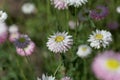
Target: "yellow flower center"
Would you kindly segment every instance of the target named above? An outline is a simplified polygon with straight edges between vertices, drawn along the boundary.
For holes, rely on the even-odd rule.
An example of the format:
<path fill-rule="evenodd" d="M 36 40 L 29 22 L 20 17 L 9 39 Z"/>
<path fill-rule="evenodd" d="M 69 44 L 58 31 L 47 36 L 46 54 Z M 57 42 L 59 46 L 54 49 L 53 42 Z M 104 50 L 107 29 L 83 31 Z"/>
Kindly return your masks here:
<path fill-rule="evenodd" d="M 101 34 L 96 34 L 95 38 L 99 40 L 103 39 L 103 35 Z"/>
<path fill-rule="evenodd" d="M 109 59 L 108 61 L 107 59 L 106 66 L 107 68 L 111 70 L 115 70 L 119 68 L 120 66 L 120 62 L 114 59 Z"/>
<path fill-rule="evenodd" d="M 22 43 L 23 43 L 27 40 L 25 38 L 21 37 L 21 39 L 20 37 L 18 41 Z"/>
<path fill-rule="evenodd" d="M 88 49 L 85 47 L 83 47 L 82 50 L 85 51 Z"/>
<path fill-rule="evenodd" d="M 62 36 L 57 36 L 55 39 L 56 42 L 60 42 L 64 40 L 64 37 Z"/>

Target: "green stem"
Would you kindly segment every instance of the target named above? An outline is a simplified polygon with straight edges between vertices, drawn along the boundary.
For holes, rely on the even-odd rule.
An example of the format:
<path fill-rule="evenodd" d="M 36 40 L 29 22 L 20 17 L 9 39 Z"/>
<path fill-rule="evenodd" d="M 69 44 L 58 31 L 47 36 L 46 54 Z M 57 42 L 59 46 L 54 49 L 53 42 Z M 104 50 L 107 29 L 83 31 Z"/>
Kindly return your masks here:
<path fill-rule="evenodd" d="M 32 61 L 30 57 L 31 56 L 25 56 L 26 58 L 26 60 L 29 66 L 30 65 L 31 66 L 30 70 L 32 71 L 35 78 L 33 79 L 36 80 L 35 72 L 35 68 L 34 67 L 31 63 Z M 27 54 L 23 48 L 25 55 Z"/>
<path fill-rule="evenodd" d="M 62 64 L 62 62 L 60 62 L 60 63 L 56 69 L 54 73 L 54 77 L 55 76 Z"/>
<path fill-rule="evenodd" d="M 66 10 L 66 22 L 67 32 L 69 32 L 69 28 L 68 24 L 69 16 L 68 10 Z"/>
<path fill-rule="evenodd" d="M 85 58 L 84 60 L 84 76 L 83 80 L 87 80 L 87 66 Z"/>
<path fill-rule="evenodd" d="M 17 60 L 16 60 L 18 68 L 19 66 L 21 76 L 23 77 L 23 80 L 28 80 L 24 74 L 24 72 L 20 65 L 19 61 Z"/>
<path fill-rule="evenodd" d="M 50 3 L 49 5 L 50 1 L 48 0 L 47 1 L 47 21 L 49 22 L 50 10 Z"/>
<path fill-rule="evenodd" d="M 63 64 L 65 68 L 65 74 L 67 72 L 69 64 L 67 63 L 66 58 L 63 52 L 61 55 L 61 56 Z"/>

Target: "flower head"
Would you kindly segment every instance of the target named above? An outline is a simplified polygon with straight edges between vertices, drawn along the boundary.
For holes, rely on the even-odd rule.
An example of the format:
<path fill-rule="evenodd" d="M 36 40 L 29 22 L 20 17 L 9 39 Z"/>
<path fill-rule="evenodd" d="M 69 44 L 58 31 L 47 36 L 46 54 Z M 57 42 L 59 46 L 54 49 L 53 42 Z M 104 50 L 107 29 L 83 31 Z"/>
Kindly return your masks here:
<path fill-rule="evenodd" d="M 7 31 L 8 29 L 7 25 L 4 23 L 0 23 L 0 44 L 4 42 L 6 41 L 4 40 L 6 40 L 8 35 L 8 31 Z"/>
<path fill-rule="evenodd" d="M 117 12 L 120 13 L 120 7 L 119 5 L 116 9 Z"/>
<path fill-rule="evenodd" d="M 51 76 L 48 76 L 43 74 L 41 79 L 39 78 L 36 79 L 38 80 L 55 80 L 55 77 Z"/>
<path fill-rule="evenodd" d="M 87 13 L 88 14 L 89 14 L 89 10 L 85 8 L 84 10 L 79 12 L 78 15 L 78 20 L 81 22 L 87 21 L 88 19 Z"/>
<path fill-rule="evenodd" d="M 63 10 L 68 8 L 67 3 L 66 4 L 65 0 L 51 0 L 51 2 L 55 7 L 56 8 L 60 10 L 62 9 Z"/>
<path fill-rule="evenodd" d="M 23 13 L 28 14 L 34 13 L 36 9 L 35 5 L 32 3 L 25 3 L 21 6 L 23 7 L 21 8 Z"/>
<path fill-rule="evenodd" d="M 119 74 L 120 76 L 120 54 L 116 54 L 115 52 L 111 51 L 106 51 L 104 52 L 101 54 L 100 54 L 96 57 L 95 58 L 92 65 L 92 69 L 95 74 L 96 75 L 98 79 L 103 80 L 119 80 L 120 78 Z"/>
<path fill-rule="evenodd" d="M 19 48 L 26 48 L 29 44 L 31 40 L 27 35 L 21 35 L 17 38 L 16 39 L 14 42 L 15 46 Z"/>
<path fill-rule="evenodd" d="M 14 24 L 9 27 L 9 31 L 10 33 L 14 33 L 18 32 L 18 26 Z"/>
<path fill-rule="evenodd" d="M 83 5 L 81 4 L 85 4 L 87 1 L 88 0 L 66 0 L 66 3 L 70 6 L 78 7 Z"/>
<path fill-rule="evenodd" d="M 94 34 L 90 35 L 90 36 L 88 40 L 89 43 L 90 41 L 90 46 L 98 49 L 103 46 L 105 48 L 108 44 L 109 46 L 109 44 L 112 40 L 112 36 L 110 32 L 103 30 L 96 30 L 96 32 L 91 32 Z"/>
<path fill-rule="evenodd" d="M 96 20 L 100 20 L 103 19 L 108 15 L 109 11 L 107 7 L 103 6 L 97 6 L 95 10 L 91 10 L 90 13 L 90 17 Z"/>
<path fill-rule="evenodd" d="M 71 78 L 66 76 L 67 77 L 64 77 L 60 80 L 73 80 Z"/>
<path fill-rule="evenodd" d="M 119 23 L 115 21 L 111 21 L 113 22 L 109 22 L 107 25 L 108 28 L 112 30 L 114 30 L 118 28 L 119 27 Z"/>
<path fill-rule="evenodd" d="M 35 45 L 27 35 L 19 35 L 19 37 L 17 37 L 14 41 L 14 45 L 15 43 L 17 53 L 22 56 L 27 56 L 33 53 L 35 46 Z"/>
<path fill-rule="evenodd" d="M 0 11 L 0 22 L 4 22 L 7 18 L 8 17 L 6 13 L 7 12 Z"/>
<path fill-rule="evenodd" d="M 74 30 L 79 24 L 79 23 L 72 20 L 71 19 L 68 23 L 68 24 L 70 28 L 70 29 Z"/>
<path fill-rule="evenodd" d="M 17 53 L 22 56 L 28 56 L 32 54 L 34 50 L 35 46 L 35 44 L 31 41 L 27 47 L 22 49 L 23 48 L 20 48 L 16 47 Z"/>
<path fill-rule="evenodd" d="M 67 35 L 69 34 L 66 32 L 56 32 L 58 33 L 54 33 L 54 35 L 53 35 L 49 38 L 48 39 L 47 46 L 49 50 L 54 52 L 55 53 L 60 53 L 68 51 L 69 47 L 70 49 L 72 44 L 73 44 L 73 40 L 71 35 Z"/>
<path fill-rule="evenodd" d="M 19 38 L 20 34 L 21 33 L 15 32 L 17 33 L 13 32 L 15 33 L 10 33 L 9 38 L 10 42 L 14 42 L 15 40 Z"/>
<path fill-rule="evenodd" d="M 80 45 L 78 48 L 77 55 L 80 57 L 86 57 L 90 54 L 92 50 L 91 49 L 88 45 Z"/>

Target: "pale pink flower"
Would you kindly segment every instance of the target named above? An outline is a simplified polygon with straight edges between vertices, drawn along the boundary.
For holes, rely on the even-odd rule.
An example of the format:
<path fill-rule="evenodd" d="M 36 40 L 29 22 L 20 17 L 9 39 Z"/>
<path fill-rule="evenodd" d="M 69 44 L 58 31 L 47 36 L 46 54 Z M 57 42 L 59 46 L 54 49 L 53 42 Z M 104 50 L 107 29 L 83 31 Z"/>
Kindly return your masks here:
<path fill-rule="evenodd" d="M 7 32 L 8 29 L 6 24 L 4 23 L 0 23 L 0 44 L 6 41 L 8 34 L 8 30 Z"/>
<path fill-rule="evenodd" d="M 103 52 L 102 54 L 100 54 L 96 57 L 95 58 L 92 65 L 92 69 L 98 79 L 103 80 L 120 80 L 120 54 L 112 51 L 107 51 Z"/>
<path fill-rule="evenodd" d="M 65 0 L 51 0 L 51 2 L 55 7 L 56 8 L 60 10 L 63 10 L 68 8 L 67 3 L 66 4 Z"/>
<path fill-rule="evenodd" d="M 32 42 L 30 42 L 30 43 L 26 48 L 22 49 L 23 48 L 17 48 L 16 46 L 17 53 L 22 56 L 27 56 L 32 54 L 34 50 L 35 46 L 36 45 Z"/>

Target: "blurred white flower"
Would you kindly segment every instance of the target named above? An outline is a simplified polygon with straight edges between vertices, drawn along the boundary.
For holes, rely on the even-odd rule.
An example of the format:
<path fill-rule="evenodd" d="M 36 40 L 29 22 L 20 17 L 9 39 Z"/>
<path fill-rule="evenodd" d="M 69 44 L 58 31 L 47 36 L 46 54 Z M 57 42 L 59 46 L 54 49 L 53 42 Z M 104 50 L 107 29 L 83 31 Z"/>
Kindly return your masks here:
<path fill-rule="evenodd" d="M 2 35 L 2 33 L 6 33 L 8 29 L 7 25 L 4 23 L 0 23 L 0 35 Z"/>
<path fill-rule="evenodd" d="M 54 52 L 55 53 L 63 53 L 67 51 L 68 51 L 69 47 L 70 49 L 72 44 L 73 44 L 73 40 L 71 35 L 68 35 L 68 32 L 56 32 L 58 33 L 54 33 L 54 35 L 53 35 L 49 38 L 48 39 L 47 46 L 49 50 Z"/>
<path fill-rule="evenodd" d="M 9 32 L 12 33 L 17 33 L 18 31 L 18 26 L 14 24 L 9 27 Z"/>
<path fill-rule="evenodd" d="M 0 22 L 4 22 L 7 18 L 8 17 L 6 12 L 0 11 Z"/>
<path fill-rule="evenodd" d="M 67 3 L 66 4 L 65 0 L 51 0 L 51 2 L 55 7 L 56 8 L 60 10 L 62 9 L 63 10 L 68 8 Z"/>
<path fill-rule="evenodd" d="M 46 74 L 46 76 L 43 74 L 41 79 L 39 78 L 36 79 L 39 80 L 55 80 L 55 77 L 51 76 L 47 76 Z"/>
<path fill-rule="evenodd" d="M 91 49 L 88 45 L 80 45 L 78 48 L 77 55 L 80 57 L 86 57 L 90 54 L 92 50 Z"/>
<path fill-rule="evenodd" d="M 92 35 L 89 36 L 88 42 L 90 42 L 90 46 L 95 48 L 98 49 L 103 46 L 105 49 L 107 45 L 110 45 L 108 44 L 112 41 L 112 37 L 111 33 L 105 30 L 96 30 L 96 32 L 94 32 L 93 30 Z"/>
<path fill-rule="evenodd" d="M 120 13 L 120 7 L 119 5 L 116 9 L 117 12 Z"/>
<path fill-rule="evenodd" d="M 61 79 L 62 80 L 73 80 L 69 77 L 66 76 Z"/>
<path fill-rule="evenodd" d="M 29 14 L 34 13 L 34 12 L 36 9 L 35 5 L 32 3 L 25 3 L 21 6 L 23 7 L 21 8 L 23 13 L 25 14 Z"/>
<path fill-rule="evenodd" d="M 75 21 L 71 20 L 68 22 L 68 24 L 70 28 L 70 29 L 74 30 L 79 24 L 78 22 L 76 23 Z"/>
<path fill-rule="evenodd" d="M 72 6 L 77 7 L 82 6 L 82 4 L 84 4 L 88 1 L 86 0 L 66 0 L 66 3 L 70 6 L 74 5 Z"/>

